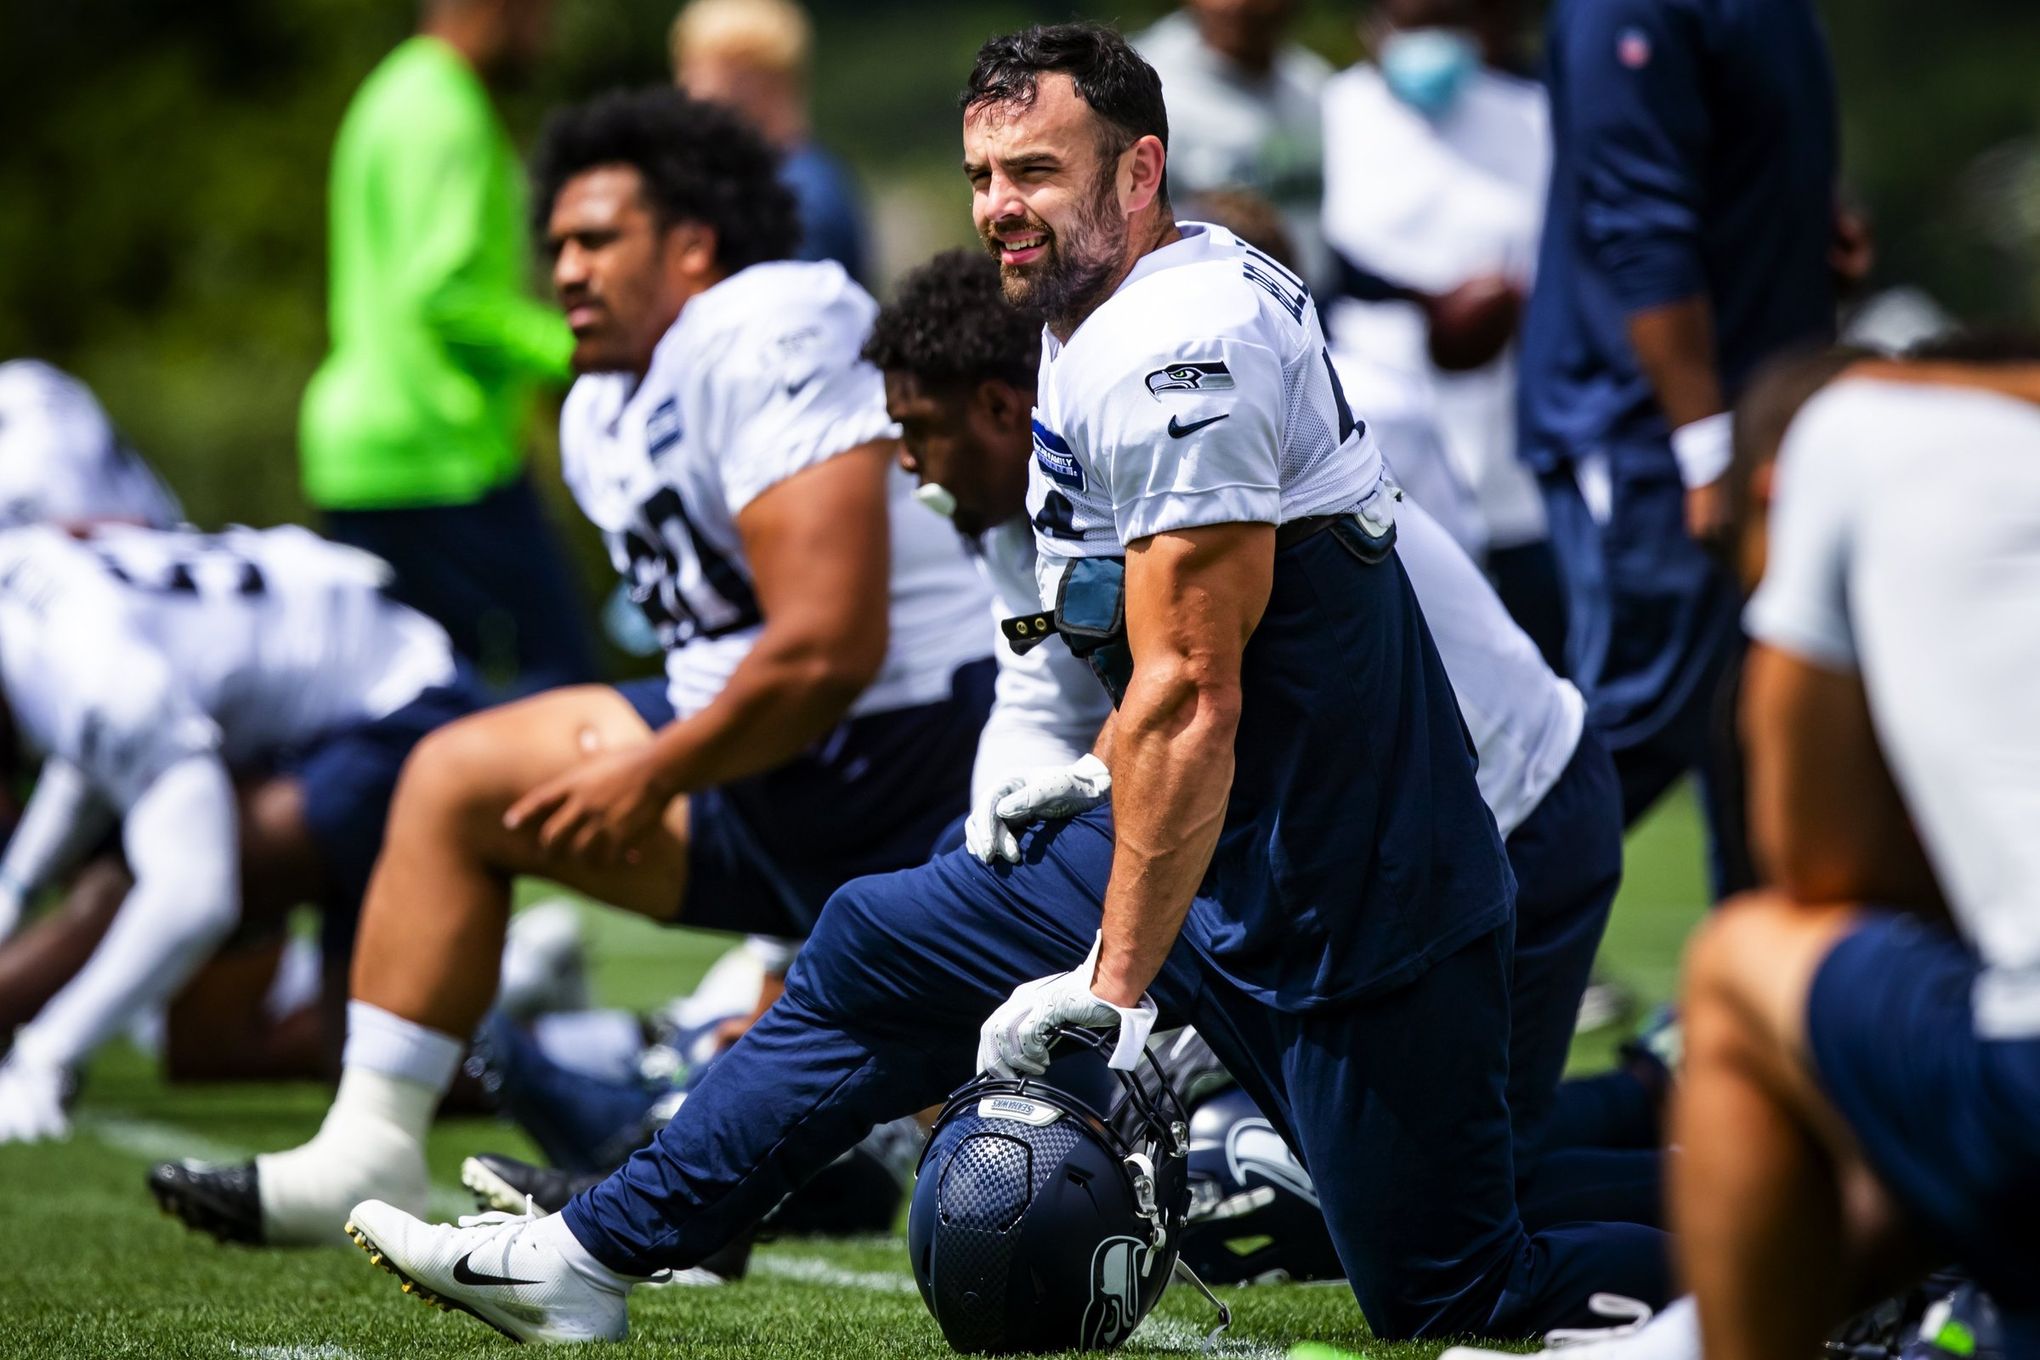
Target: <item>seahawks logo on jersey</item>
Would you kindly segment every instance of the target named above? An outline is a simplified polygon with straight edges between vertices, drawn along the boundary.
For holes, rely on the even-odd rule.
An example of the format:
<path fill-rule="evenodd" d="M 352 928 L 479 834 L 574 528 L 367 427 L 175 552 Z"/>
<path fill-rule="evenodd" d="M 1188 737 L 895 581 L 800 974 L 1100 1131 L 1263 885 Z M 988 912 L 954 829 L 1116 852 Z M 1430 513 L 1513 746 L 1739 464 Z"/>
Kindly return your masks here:
<path fill-rule="evenodd" d="M 1235 389 L 1235 381 L 1223 361 L 1190 361 L 1155 370 L 1146 375 L 1146 385 L 1151 394 L 1159 398 L 1165 393 L 1178 391 L 1209 392 Z"/>

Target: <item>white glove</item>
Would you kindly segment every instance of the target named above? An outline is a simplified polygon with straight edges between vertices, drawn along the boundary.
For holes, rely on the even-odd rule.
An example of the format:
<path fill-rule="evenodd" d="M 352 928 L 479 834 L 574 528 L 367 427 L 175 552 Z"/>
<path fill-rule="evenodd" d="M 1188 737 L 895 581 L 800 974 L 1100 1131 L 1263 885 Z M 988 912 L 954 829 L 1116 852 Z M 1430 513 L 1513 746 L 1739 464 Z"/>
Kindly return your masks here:
<path fill-rule="evenodd" d="M 965 824 L 966 845 L 973 855 L 988 864 L 998 859 L 1017 864 L 1021 850 L 1013 829 L 1040 821 L 1065 819 L 1099 806 L 1109 798 L 1111 783 L 1109 767 L 1089 752 L 1069 766 L 1038 768 L 1002 779 L 972 810 Z"/>
<path fill-rule="evenodd" d="M 71 1130 L 63 1105 L 68 1082 L 63 1069 L 24 1059 L 17 1053 L 0 1062 L 0 1144 L 65 1138 Z"/>
<path fill-rule="evenodd" d="M 1118 1071 L 1133 1071 L 1158 1017 L 1155 1003 L 1144 993 L 1137 1008 L 1122 1008 L 1095 996 L 1089 989 L 1102 942 L 1101 932 L 1082 964 L 1072 971 L 1021 984 L 981 1027 L 977 1064 L 979 1071 L 1003 1076 L 1040 1075 L 1048 1065 L 1050 1040 L 1057 1029 L 1070 1025 L 1101 1029 L 1118 1025 L 1119 1038 L 1107 1065 Z"/>

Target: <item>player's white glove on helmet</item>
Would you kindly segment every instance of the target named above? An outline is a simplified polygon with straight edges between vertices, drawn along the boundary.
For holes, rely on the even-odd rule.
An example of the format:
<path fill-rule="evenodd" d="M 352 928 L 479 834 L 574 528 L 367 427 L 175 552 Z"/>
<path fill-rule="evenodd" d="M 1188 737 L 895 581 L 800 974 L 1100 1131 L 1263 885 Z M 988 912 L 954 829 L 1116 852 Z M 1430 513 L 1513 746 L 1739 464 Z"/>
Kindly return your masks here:
<path fill-rule="evenodd" d="M 1133 1071 L 1157 1020 L 1157 1005 L 1144 993 L 1135 1009 L 1119 1007 L 1094 995 L 1089 989 L 1102 941 L 1102 933 L 1082 963 L 1071 971 L 1021 984 L 981 1027 L 977 1069 L 1003 1076 L 1040 1075 L 1048 1066 L 1050 1042 L 1056 1029 L 1072 1025 L 1098 1029 L 1119 1028 L 1118 1040 L 1108 1064 L 1118 1071 Z"/>
<path fill-rule="evenodd" d="M 21 1057 L 18 1051 L 0 1063 L 0 1144 L 65 1138 L 71 1131 L 64 1104 L 70 1081 L 64 1069 Z"/>
<path fill-rule="evenodd" d="M 1020 857 L 1019 843 L 1013 829 L 1037 822 L 1071 817 L 1099 806 L 1109 798 L 1111 780 L 1108 766 L 1089 752 L 1069 766 L 1034 769 L 1002 779 L 972 810 L 965 824 L 965 843 L 972 854 L 988 865 L 998 858 L 1016 864 Z"/>

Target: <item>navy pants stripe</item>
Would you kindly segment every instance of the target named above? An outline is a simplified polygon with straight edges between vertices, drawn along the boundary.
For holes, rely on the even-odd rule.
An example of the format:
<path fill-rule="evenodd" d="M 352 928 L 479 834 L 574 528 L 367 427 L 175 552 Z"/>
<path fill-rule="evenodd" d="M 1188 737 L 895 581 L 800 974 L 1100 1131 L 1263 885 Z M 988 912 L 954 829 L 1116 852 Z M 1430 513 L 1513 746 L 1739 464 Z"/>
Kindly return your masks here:
<path fill-rule="evenodd" d="M 660 1137 L 565 1211 L 575 1236 L 612 1268 L 635 1273 L 696 1263 L 758 1221 L 779 1199 L 881 1122 L 932 1104 L 972 1075 L 979 1023 L 1020 982 L 1074 966 L 1089 948 L 1111 859 L 1110 812 L 1102 810 L 1028 834 L 1021 865 L 986 867 L 960 851 L 900 873 L 859 880 L 835 895 L 792 971 L 785 997 L 700 1083 Z M 1578 1225 L 1530 1236 L 1516 1211 L 1507 1084 L 1509 929 L 1481 935 L 1401 987 L 1350 1006 L 1284 1013 L 1255 1000 L 1180 942 L 1152 989 L 1168 1023 L 1193 1022 L 1311 1167 L 1358 1301 L 1379 1335 L 1528 1335 L 1554 1326 L 1590 1324 L 1587 1294 L 1604 1289 L 1662 1302 L 1670 1287 L 1663 1235 L 1628 1225 Z"/>

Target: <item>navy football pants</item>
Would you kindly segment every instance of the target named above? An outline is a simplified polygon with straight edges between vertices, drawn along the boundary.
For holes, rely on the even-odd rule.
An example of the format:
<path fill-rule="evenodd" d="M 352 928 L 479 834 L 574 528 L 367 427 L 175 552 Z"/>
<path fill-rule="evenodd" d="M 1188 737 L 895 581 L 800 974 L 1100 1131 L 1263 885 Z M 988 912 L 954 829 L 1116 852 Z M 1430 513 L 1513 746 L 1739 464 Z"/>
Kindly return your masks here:
<path fill-rule="evenodd" d="M 846 1150 L 876 1124 L 933 1104 L 974 1074 L 978 1026 L 1018 983 L 1075 966 L 1091 946 L 1111 859 L 1110 814 L 1105 809 L 1027 835 L 1021 865 L 988 867 L 957 851 L 912 870 L 854 881 L 834 897 L 790 974 L 786 995 L 700 1082 L 660 1137 L 564 1211 L 573 1233 L 597 1258 L 628 1274 L 696 1263 L 759 1221 L 790 1190 Z M 1517 1336 L 1596 1321 L 1585 1309 L 1589 1293 L 1608 1290 L 1661 1304 L 1671 1293 L 1664 1235 L 1650 1228 L 1582 1223 L 1530 1236 L 1516 1209 L 1508 1084 L 1510 928 L 1478 937 L 1399 988 L 1352 1005 L 1296 1014 L 1254 1002 L 1180 942 L 1151 989 L 1167 1023 L 1193 1023 L 1310 1167 L 1355 1295 L 1381 1337 L 1465 1333 Z"/>

